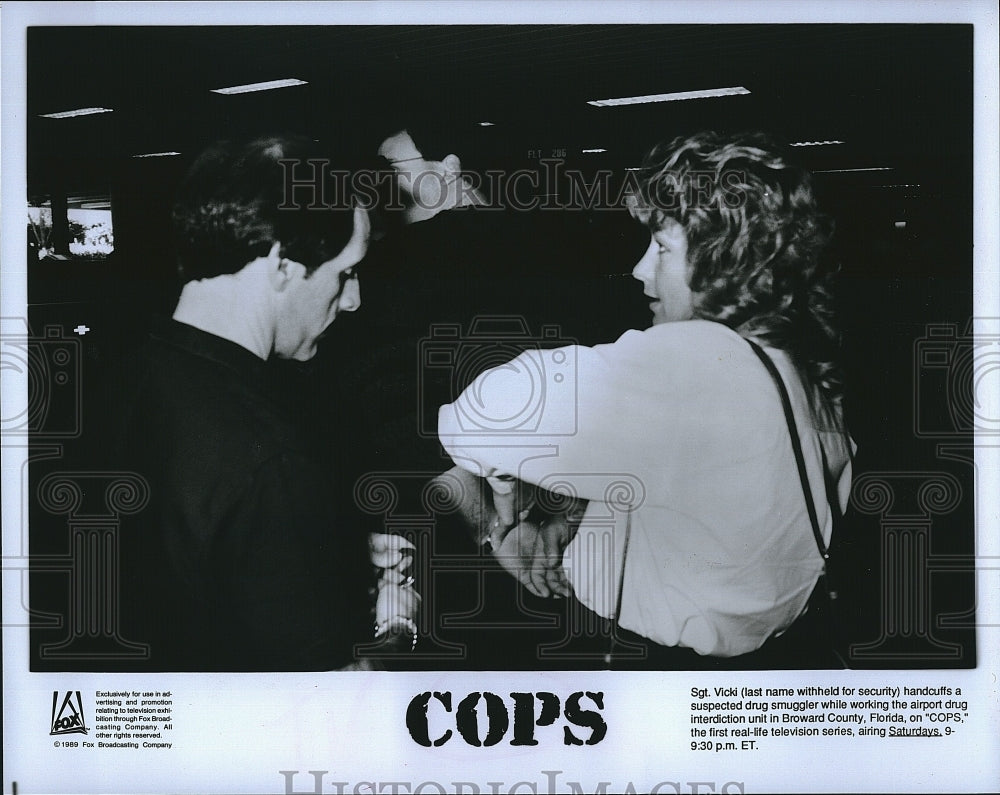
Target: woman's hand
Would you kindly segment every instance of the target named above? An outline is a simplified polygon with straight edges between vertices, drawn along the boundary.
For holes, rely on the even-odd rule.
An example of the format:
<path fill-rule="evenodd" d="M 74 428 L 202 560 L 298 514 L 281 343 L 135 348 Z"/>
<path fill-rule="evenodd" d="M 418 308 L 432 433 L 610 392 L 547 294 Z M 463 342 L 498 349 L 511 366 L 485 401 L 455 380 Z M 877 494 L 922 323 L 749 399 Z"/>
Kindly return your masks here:
<path fill-rule="evenodd" d="M 580 522 L 573 523 L 566 514 L 560 514 L 545 521 L 540 528 L 530 575 L 535 591 L 544 596 L 567 597 L 572 594 L 572 589 L 563 567 L 563 554 L 575 535 Z"/>
<path fill-rule="evenodd" d="M 539 526 L 523 520 L 507 530 L 504 526 L 498 514 L 494 514 L 494 521 L 492 525 L 495 531 L 490 533 L 489 540 L 493 555 L 500 565 L 530 591 L 536 595 L 546 597 L 550 595 L 548 588 L 539 588 L 536 584 L 537 577 L 532 576 L 536 563 L 536 551 L 541 549 L 541 539 Z"/>
<path fill-rule="evenodd" d="M 493 505 L 501 525 L 505 528 L 511 528 L 527 518 L 536 501 L 536 486 L 517 479 L 512 476 L 496 474 L 486 478 L 493 492 Z"/>
<path fill-rule="evenodd" d="M 502 567 L 518 579 L 531 593 L 541 597 L 569 597 L 573 592 L 562 566 L 563 552 L 570 542 L 578 525 L 573 525 L 565 515 L 553 517 L 539 525 L 523 520 L 505 533 L 501 532 L 491 537 L 492 553 Z"/>
<path fill-rule="evenodd" d="M 483 480 L 458 466 L 438 477 L 438 483 L 469 527 L 476 543 L 489 545 L 499 564 L 533 593 L 542 597 L 571 595 L 572 589 L 562 566 L 563 553 L 575 536 L 587 505 L 587 501 L 543 491 L 532 485 L 503 474 L 486 477 L 490 488 L 483 494 Z M 550 514 L 538 522 L 527 519 L 538 504 L 538 514 Z"/>

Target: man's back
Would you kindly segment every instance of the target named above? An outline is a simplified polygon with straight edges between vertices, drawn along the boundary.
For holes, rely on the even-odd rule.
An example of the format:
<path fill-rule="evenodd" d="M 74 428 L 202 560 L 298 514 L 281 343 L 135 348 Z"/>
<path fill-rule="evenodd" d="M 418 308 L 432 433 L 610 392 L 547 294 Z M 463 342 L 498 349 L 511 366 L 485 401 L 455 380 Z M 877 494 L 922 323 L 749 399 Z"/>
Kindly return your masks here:
<path fill-rule="evenodd" d="M 330 501 L 330 478 L 317 466 L 279 404 L 269 394 L 266 363 L 240 346 L 173 320 L 153 333 L 125 435 L 129 462 L 151 484 L 151 504 L 138 520 L 126 526 L 122 544 L 124 612 L 128 636 L 151 642 L 150 668 L 158 670 L 319 670 L 340 667 L 353 661 L 352 645 L 360 637 L 368 615 L 364 567 L 356 564 L 366 557 L 364 539 L 351 524 L 340 519 Z"/>

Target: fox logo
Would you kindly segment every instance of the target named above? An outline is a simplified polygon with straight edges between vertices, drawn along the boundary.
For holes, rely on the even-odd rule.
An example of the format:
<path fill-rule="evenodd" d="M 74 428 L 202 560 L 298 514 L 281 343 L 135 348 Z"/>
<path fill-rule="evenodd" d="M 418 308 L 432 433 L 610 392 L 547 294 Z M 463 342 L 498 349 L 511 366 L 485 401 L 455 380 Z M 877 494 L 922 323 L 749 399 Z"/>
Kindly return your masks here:
<path fill-rule="evenodd" d="M 66 691 L 60 706 L 59 697 L 59 691 L 53 691 L 52 714 L 50 735 L 58 735 L 78 733 L 87 734 L 88 730 L 86 726 L 80 691 Z"/>

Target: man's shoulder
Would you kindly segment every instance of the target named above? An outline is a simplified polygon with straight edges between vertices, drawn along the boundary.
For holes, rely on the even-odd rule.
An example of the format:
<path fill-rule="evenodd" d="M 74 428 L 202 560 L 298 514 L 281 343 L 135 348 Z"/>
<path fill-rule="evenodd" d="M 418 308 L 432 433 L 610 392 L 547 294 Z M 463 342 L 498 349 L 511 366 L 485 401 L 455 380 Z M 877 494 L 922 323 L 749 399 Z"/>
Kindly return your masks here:
<path fill-rule="evenodd" d="M 298 451 L 304 446 L 288 413 L 270 390 L 264 364 L 241 367 L 238 355 L 235 362 L 177 344 L 154 334 L 148 342 L 143 359 L 143 373 L 135 407 L 141 423 L 157 429 L 156 434 L 182 455 L 196 449 L 198 457 L 213 458 L 244 468 L 251 468 L 284 451 Z"/>

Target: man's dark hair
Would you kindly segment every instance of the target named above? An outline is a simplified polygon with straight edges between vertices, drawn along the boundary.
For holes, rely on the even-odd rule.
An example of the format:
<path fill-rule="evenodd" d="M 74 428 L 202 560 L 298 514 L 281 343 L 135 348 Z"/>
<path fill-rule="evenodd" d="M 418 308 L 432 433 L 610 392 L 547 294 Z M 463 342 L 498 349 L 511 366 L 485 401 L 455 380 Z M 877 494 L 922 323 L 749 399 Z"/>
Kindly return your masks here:
<path fill-rule="evenodd" d="M 343 250 L 353 233 L 353 200 L 349 162 L 333 162 L 307 137 L 295 135 L 275 135 L 244 142 L 219 141 L 199 155 L 180 184 L 172 212 L 179 271 L 183 282 L 237 272 L 254 259 L 266 255 L 276 241 L 281 243 L 280 255 L 304 264 L 308 275 Z"/>

